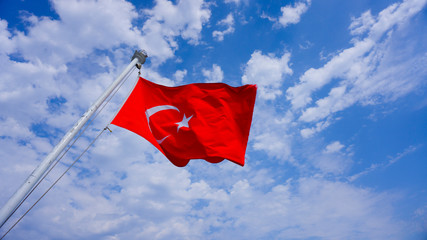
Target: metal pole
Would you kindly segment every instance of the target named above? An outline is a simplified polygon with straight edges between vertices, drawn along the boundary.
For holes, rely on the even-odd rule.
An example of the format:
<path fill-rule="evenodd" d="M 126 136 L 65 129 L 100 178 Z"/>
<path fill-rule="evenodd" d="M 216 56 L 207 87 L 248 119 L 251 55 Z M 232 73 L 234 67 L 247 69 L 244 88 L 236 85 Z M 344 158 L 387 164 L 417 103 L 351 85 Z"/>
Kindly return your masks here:
<path fill-rule="evenodd" d="M 106 99 L 123 80 L 126 75 L 131 71 L 134 66 L 141 67 L 145 62 L 147 55 L 144 51 L 135 51 L 130 64 L 126 68 L 87 111 L 67 133 L 55 147 L 52 151 L 30 175 L 17 191 L 14 193 L 0 211 L 0 229 L 10 217 L 18 206 L 48 169 L 53 162 L 81 129 Z"/>

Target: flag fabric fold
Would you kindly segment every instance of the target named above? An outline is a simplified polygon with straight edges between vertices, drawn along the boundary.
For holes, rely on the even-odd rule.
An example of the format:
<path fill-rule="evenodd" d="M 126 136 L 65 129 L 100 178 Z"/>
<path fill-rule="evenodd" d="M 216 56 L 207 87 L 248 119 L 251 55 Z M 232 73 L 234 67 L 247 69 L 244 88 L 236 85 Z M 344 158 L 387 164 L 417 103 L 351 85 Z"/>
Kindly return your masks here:
<path fill-rule="evenodd" d="M 218 163 L 226 159 L 243 166 L 245 162 L 245 155 L 256 96 L 256 85 L 246 85 L 239 87 L 232 87 L 223 83 L 197 83 L 174 87 L 168 87 L 156 84 L 140 77 L 137 83 L 128 98 L 111 123 L 140 135 L 151 143 L 159 150 L 175 165 L 181 167 L 186 166 L 191 159 L 203 159 L 212 163 Z"/>

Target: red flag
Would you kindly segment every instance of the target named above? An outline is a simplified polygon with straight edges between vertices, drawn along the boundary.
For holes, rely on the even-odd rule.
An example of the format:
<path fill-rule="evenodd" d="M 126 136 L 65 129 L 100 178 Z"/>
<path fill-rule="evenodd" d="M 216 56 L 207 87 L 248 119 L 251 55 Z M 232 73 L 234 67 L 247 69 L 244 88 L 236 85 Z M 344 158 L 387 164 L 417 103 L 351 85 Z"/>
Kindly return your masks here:
<path fill-rule="evenodd" d="M 186 166 L 191 159 L 203 159 L 212 163 L 217 163 L 227 159 L 243 166 L 247 142 L 252 119 L 253 111 L 256 95 L 256 85 L 247 85 L 239 87 L 232 87 L 222 83 L 199 83 L 173 87 L 168 87 L 156 84 L 140 78 L 132 92 L 112 122 L 113 124 L 129 130 L 145 138 L 157 148 L 175 165 L 181 167 Z"/>

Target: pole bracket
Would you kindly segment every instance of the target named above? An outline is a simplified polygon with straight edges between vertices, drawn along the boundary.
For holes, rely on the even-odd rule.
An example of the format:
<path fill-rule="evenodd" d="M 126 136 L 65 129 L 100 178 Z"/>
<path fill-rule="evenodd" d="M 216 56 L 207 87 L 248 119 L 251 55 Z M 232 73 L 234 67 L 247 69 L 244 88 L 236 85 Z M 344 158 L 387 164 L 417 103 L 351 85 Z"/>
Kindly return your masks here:
<path fill-rule="evenodd" d="M 146 52 L 146 51 L 143 50 L 139 51 L 136 50 L 133 55 L 131 60 L 134 60 L 136 58 L 138 59 L 138 63 L 136 65 L 137 68 L 140 69 L 141 69 L 142 64 L 144 64 L 146 60 L 146 59 L 148 56 Z"/>

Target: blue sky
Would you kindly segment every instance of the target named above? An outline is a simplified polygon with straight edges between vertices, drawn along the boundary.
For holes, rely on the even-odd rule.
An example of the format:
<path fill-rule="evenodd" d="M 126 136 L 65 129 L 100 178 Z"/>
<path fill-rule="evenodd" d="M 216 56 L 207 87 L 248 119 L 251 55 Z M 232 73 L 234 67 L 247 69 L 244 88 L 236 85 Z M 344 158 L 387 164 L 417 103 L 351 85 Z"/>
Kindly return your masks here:
<path fill-rule="evenodd" d="M 4 204 L 29 174 L 129 62 L 134 50 L 145 49 L 149 56 L 142 70 L 142 76 L 154 82 L 171 86 L 197 82 L 222 82 L 235 86 L 254 83 L 258 85 L 257 99 L 244 168 L 227 161 L 217 164 L 196 160 L 183 169 L 175 167 L 144 139 L 119 127 L 111 126 L 113 133 L 104 133 L 96 144 L 40 203 L 9 234 L 7 239 L 305 239 L 425 239 L 427 235 L 427 40 L 427 0 L 296 1 L 206 0 L 157 1 L 91 0 L 14 1 L 0 0 L 0 205 Z M 31 205 L 93 138 L 113 117 L 136 81 L 138 74 L 134 73 L 60 164 L 28 200 L 1 232 Z"/>

